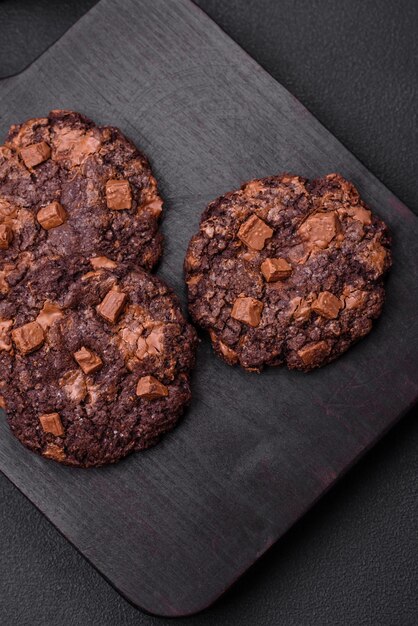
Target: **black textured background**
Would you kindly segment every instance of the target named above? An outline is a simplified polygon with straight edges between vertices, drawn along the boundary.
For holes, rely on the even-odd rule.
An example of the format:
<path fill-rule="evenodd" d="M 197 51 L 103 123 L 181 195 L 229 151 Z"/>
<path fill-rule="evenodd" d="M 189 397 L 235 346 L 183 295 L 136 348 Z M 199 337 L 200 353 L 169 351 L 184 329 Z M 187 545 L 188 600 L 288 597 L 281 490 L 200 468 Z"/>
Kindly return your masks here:
<path fill-rule="evenodd" d="M 416 411 L 405 418 L 392 432 L 220 601 L 205 614 L 176 622 L 193 625 L 218 624 L 325 626 L 349 625 L 410 626 L 418 624 L 417 590 L 418 586 L 418 428 Z M 241 0 L 197 0 L 197 4 L 312 111 L 350 149 L 413 210 L 418 213 L 418 3 L 414 0 Z M 127 604 L 74 550 L 4 477 L 0 475 L 0 623 L 7 625 L 72 625 L 165 624 L 168 620 L 148 617 Z M 0 0 L 0 76 L 12 75 L 25 67 L 95 3 L 91 0 Z"/>

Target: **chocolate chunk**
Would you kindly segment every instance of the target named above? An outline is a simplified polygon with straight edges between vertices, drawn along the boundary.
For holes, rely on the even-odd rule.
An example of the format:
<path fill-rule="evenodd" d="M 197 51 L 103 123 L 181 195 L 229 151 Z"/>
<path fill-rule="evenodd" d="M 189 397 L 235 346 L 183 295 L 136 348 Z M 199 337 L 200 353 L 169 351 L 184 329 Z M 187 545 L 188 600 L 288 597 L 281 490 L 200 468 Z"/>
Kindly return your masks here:
<path fill-rule="evenodd" d="M 223 357 L 227 363 L 231 365 L 235 365 L 238 361 L 238 357 L 237 352 L 218 339 L 216 334 L 213 330 L 209 330 L 210 336 L 215 349 L 218 348 Z"/>
<path fill-rule="evenodd" d="M 197 274 L 193 276 L 192 276 L 186 281 L 188 286 L 191 287 L 195 286 L 196 285 L 201 281 L 202 277 L 202 275 L 201 274 Z"/>
<path fill-rule="evenodd" d="M 18 215 L 19 210 L 18 206 L 2 198 L 0 198 L 0 215 L 4 217 L 5 218 L 14 218 Z"/>
<path fill-rule="evenodd" d="M 136 394 L 141 397 L 148 400 L 153 400 L 162 397 L 168 396 L 168 388 L 160 382 L 153 376 L 145 376 L 140 378 L 137 384 L 136 390 Z"/>
<path fill-rule="evenodd" d="M 227 346 L 224 342 L 220 341 L 218 343 L 220 352 L 221 352 L 225 359 L 231 364 L 236 364 L 238 361 L 238 356 L 236 352 L 231 348 Z"/>
<path fill-rule="evenodd" d="M 334 238 L 339 231 L 339 223 L 337 215 L 335 211 L 331 211 L 326 213 L 320 212 L 312 214 L 303 222 L 298 231 L 301 237 L 308 242 L 310 246 L 325 249 Z"/>
<path fill-rule="evenodd" d="M 79 405 L 86 397 L 87 393 L 87 385 L 83 373 L 78 370 L 70 370 L 60 379 L 59 384 L 64 390 L 69 399 Z"/>
<path fill-rule="evenodd" d="M 296 321 L 301 322 L 307 321 L 310 318 L 312 301 L 315 299 L 310 295 L 306 298 L 296 297 L 292 299 L 290 303 L 293 317 Z"/>
<path fill-rule="evenodd" d="M 94 135 L 94 131 L 88 131 L 78 128 L 71 129 L 70 126 L 64 126 L 56 129 L 54 136 L 55 160 L 62 163 L 68 167 L 75 167 L 80 165 L 85 162 L 89 155 L 93 154 L 99 150 L 101 143 L 100 139 Z"/>
<path fill-rule="evenodd" d="M 107 208 L 114 210 L 119 210 L 130 209 L 132 205 L 132 194 L 129 181 L 125 180 L 109 180 L 106 184 L 106 192 Z"/>
<path fill-rule="evenodd" d="M 55 461 L 62 462 L 66 460 L 66 455 L 64 450 L 62 447 L 52 443 L 48 443 L 44 452 L 42 453 L 44 457 Z"/>
<path fill-rule="evenodd" d="M 104 256 L 96 256 L 98 257 L 94 257 L 90 258 L 90 262 L 93 268 L 96 269 L 113 269 L 117 267 L 117 263 L 116 263 L 110 259 Z"/>
<path fill-rule="evenodd" d="M 231 317 L 250 326 L 255 327 L 259 325 L 263 308 L 263 303 L 255 298 L 249 297 L 240 297 L 235 300 L 231 313 Z"/>
<path fill-rule="evenodd" d="M 385 249 L 378 240 L 374 239 L 368 245 L 365 257 L 366 264 L 374 270 L 375 275 L 379 276 L 383 274 L 386 268 L 387 253 Z"/>
<path fill-rule="evenodd" d="M 49 301 L 45 301 L 43 307 L 35 320 L 43 329 L 45 331 L 49 329 L 55 321 L 63 316 L 63 312 L 60 307 L 53 303 Z"/>
<path fill-rule="evenodd" d="M 127 298 L 126 294 L 117 290 L 113 288 L 107 293 L 105 297 L 101 303 L 97 308 L 98 313 L 107 321 L 114 324 L 117 320 L 125 304 Z"/>
<path fill-rule="evenodd" d="M 13 239 L 13 232 L 12 228 L 8 225 L 6 224 L 0 224 L 0 249 L 8 249 Z"/>
<path fill-rule="evenodd" d="M 343 295 L 345 307 L 348 310 L 356 309 L 364 307 L 366 305 L 368 298 L 368 291 L 358 290 L 354 289 L 348 286 L 343 291 Z"/>
<path fill-rule="evenodd" d="M 283 258 L 267 258 L 261 265 L 261 271 L 264 277 L 267 282 L 273 282 L 284 279 L 289 277 L 292 271 L 292 266 Z"/>
<path fill-rule="evenodd" d="M 20 155 L 23 160 L 27 168 L 32 168 L 40 164 L 46 160 L 50 158 L 51 152 L 50 146 L 46 142 L 42 141 L 42 142 L 32 144 L 25 147 L 20 150 Z"/>
<path fill-rule="evenodd" d="M 0 293 L 4 294 L 4 295 L 8 293 L 10 289 L 9 285 L 6 279 L 10 273 L 7 271 L 2 270 L 4 271 L 0 271 Z"/>
<path fill-rule="evenodd" d="M 148 201 L 143 204 L 139 207 L 138 211 L 141 211 L 146 210 L 152 213 L 155 217 L 159 217 L 162 212 L 163 208 L 163 201 L 158 197 L 150 201 Z"/>
<path fill-rule="evenodd" d="M 139 359 L 143 359 L 145 357 L 149 354 L 146 340 L 144 337 L 140 336 L 136 338 L 136 334 L 132 333 L 133 338 L 135 336 L 133 342 L 136 346 L 135 356 Z M 129 329 L 124 329 L 122 336 L 124 341 L 128 342 L 130 333 Z"/>
<path fill-rule="evenodd" d="M 61 204 L 57 201 L 53 201 L 53 202 L 40 209 L 37 214 L 37 220 L 42 227 L 47 230 L 57 227 L 63 224 L 66 220 L 66 213 L 64 209 Z"/>
<path fill-rule="evenodd" d="M 4 351 L 9 352 L 12 350 L 12 343 L 10 333 L 11 329 L 13 325 L 13 320 L 4 320 L 0 322 L 0 351 Z"/>
<path fill-rule="evenodd" d="M 25 355 L 37 350 L 44 342 L 45 338 L 43 330 L 41 326 L 38 322 L 34 321 L 12 330 L 12 338 L 19 352 Z"/>
<path fill-rule="evenodd" d="M 296 352 L 306 367 L 311 367 L 321 363 L 320 362 L 327 357 L 330 351 L 330 348 L 327 342 L 322 340 L 320 341 L 308 344 Z"/>
<path fill-rule="evenodd" d="M 146 350 L 148 354 L 153 355 L 158 355 L 162 353 L 164 349 L 164 333 L 162 324 L 157 324 L 151 331 L 149 335 L 145 338 L 146 346 Z"/>
<path fill-rule="evenodd" d="M 0 408 L 4 410 L 6 410 L 6 403 L 5 399 L 1 394 L 0 397 Z"/>
<path fill-rule="evenodd" d="M 96 371 L 101 367 L 103 363 L 100 357 L 90 350 L 83 346 L 83 347 L 74 354 L 75 359 L 85 374 L 90 374 Z"/>
<path fill-rule="evenodd" d="M 339 312 L 342 307 L 341 301 L 334 295 L 328 291 L 324 291 L 319 294 L 316 300 L 312 303 L 311 307 L 314 311 L 320 315 L 329 319 L 334 319 L 338 316 Z"/>
<path fill-rule="evenodd" d="M 45 433 L 50 433 L 56 436 L 63 436 L 65 432 L 62 423 L 59 413 L 53 413 L 49 414 L 44 414 L 39 417 L 39 420 L 43 429 Z"/>
<path fill-rule="evenodd" d="M 262 220 L 254 214 L 245 221 L 241 226 L 238 232 L 238 236 L 242 242 L 252 249 L 260 251 L 264 248 L 266 240 L 272 237 L 274 231 Z"/>
<path fill-rule="evenodd" d="M 371 215 L 371 211 L 360 205 L 350 207 L 346 207 L 342 210 L 353 219 L 360 221 L 364 225 L 370 225 L 372 222 Z"/>

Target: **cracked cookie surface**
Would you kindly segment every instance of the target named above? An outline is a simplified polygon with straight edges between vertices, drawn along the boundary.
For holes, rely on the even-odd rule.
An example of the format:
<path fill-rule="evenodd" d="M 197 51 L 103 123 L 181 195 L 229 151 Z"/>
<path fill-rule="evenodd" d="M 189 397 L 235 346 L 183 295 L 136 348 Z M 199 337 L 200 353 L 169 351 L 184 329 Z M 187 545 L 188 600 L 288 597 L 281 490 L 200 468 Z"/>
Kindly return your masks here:
<path fill-rule="evenodd" d="M 199 232 L 191 239 L 185 259 L 185 270 L 189 302 L 189 310 L 194 321 L 209 332 L 214 349 L 229 364 L 239 364 L 248 370 L 259 371 L 266 365 L 282 365 L 306 371 L 326 364 L 336 358 L 371 330 L 373 320 L 380 315 L 384 300 L 384 275 L 391 266 L 390 237 L 384 222 L 375 216 L 361 199 L 355 187 L 337 173 L 312 181 L 296 176 L 286 174 L 248 182 L 239 190 L 228 193 L 209 204 L 202 216 Z"/>
<path fill-rule="evenodd" d="M 13 433 L 25 446 L 44 456 L 69 465 L 84 467 L 97 466 L 117 461 L 131 452 L 147 448 L 157 442 L 161 435 L 174 427 L 190 400 L 190 371 L 193 366 L 197 338 L 194 329 L 185 321 L 176 297 L 163 282 L 141 270 L 127 273 L 114 268 L 95 268 L 73 281 L 65 281 L 65 267 L 60 275 L 56 264 L 49 265 L 47 260 L 40 271 L 40 281 L 54 267 L 57 275 L 45 298 L 34 291 L 26 300 L 22 297 L 0 310 L 0 369 L 3 375 L 0 391 L 3 397 L 10 427 Z"/>
<path fill-rule="evenodd" d="M 40 257 L 65 258 L 69 272 L 78 272 L 78 265 L 93 256 L 108 258 L 110 263 L 133 263 L 150 270 L 159 260 L 162 249 L 162 236 L 157 228 L 163 205 L 148 161 L 120 131 L 113 127 L 99 127 L 85 117 L 75 112 L 57 110 L 49 113 L 48 117 L 32 119 L 20 125 L 12 126 L 4 145 L 0 147 L 0 297 L 6 297 L 16 284 L 25 277 Z"/>

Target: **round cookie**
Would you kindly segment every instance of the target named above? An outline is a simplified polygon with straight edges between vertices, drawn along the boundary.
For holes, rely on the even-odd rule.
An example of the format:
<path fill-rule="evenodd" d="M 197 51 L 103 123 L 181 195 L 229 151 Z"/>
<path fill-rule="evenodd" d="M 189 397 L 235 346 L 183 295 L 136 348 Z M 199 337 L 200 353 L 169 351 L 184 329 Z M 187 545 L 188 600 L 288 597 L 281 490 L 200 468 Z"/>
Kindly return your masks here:
<path fill-rule="evenodd" d="M 0 369 L 4 377 L 0 385 L 12 433 L 26 446 L 44 456 L 69 465 L 83 467 L 98 466 L 117 461 L 131 452 L 144 449 L 156 443 L 162 434 L 173 428 L 190 400 L 190 371 L 193 366 L 197 339 L 194 329 L 185 321 L 176 298 L 170 289 L 158 279 L 141 270 L 130 273 L 101 269 L 92 271 L 60 289 L 56 287 L 48 295 L 55 300 L 47 301 L 34 297 L 16 305 L 13 317 L 6 319 L 3 310 L 0 325 Z M 44 275 L 46 265 L 39 273 Z"/>
<path fill-rule="evenodd" d="M 290 175 L 276 176 L 248 182 L 240 190 L 228 193 L 209 204 L 202 217 L 199 232 L 191 239 L 185 261 L 190 313 L 195 322 L 209 331 L 214 349 L 229 364 L 239 364 L 248 370 L 259 371 L 266 365 L 283 365 L 305 371 L 324 365 L 336 358 L 372 329 L 372 321 L 380 315 L 384 300 L 383 276 L 391 265 L 390 238 L 385 224 L 371 213 L 352 184 L 336 173 L 313 181 Z"/>
<path fill-rule="evenodd" d="M 70 272 L 83 261 L 93 257 L 108 258 L 110 264 L 132 262 L 150 270 L 158 261 L 162 250 L 162 236 L 157 229 L 163 205 L 148 161 L 118 129 L 111 127 L 99 127 L 79 113 L 52 110 L 47 118 L 32 119 L 20 125 L 12 126 L 4 145 L 0 147 L 0 295 L 6 296 L 18 275 L 24 276 L 41 256 L 48 256 L 52 258 L 66 257 Z"/>

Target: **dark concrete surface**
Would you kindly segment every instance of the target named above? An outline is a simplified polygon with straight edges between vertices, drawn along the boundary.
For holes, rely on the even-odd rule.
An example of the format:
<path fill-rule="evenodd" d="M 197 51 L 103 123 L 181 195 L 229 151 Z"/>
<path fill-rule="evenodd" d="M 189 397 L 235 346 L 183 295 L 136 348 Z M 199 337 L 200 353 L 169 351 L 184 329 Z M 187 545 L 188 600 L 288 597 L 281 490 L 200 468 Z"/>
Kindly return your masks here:
<path fill-rule="evenodd" d="M 187 624 L 335 626 L 346 625 L 412 626 L 418 624 L 417 590 L 418 586 L 418 426 L 416 409 L 393 430 L 215 606 L 201 615 L 177 622 Z M 384 0 L 228 0 L 198 0 L 198 4 L 227 32 L 311 110 L 350 149 L 413 210 L 418 213 L 418 187 L 416 179 L 418 160 L 418 5 L 415 0 L 401 0 L 395 3 Z M 10 483 L 0 474 L 0 623 L 7 625 L 72 625 L 163 624 L 169 621 L 144 615 L 125 602 L 81 557 Z M 18 72 L 62 34 L 94 2 L 90 0 L 61 1 L 45 0 L 0 0 L 0 77 Z"/>

